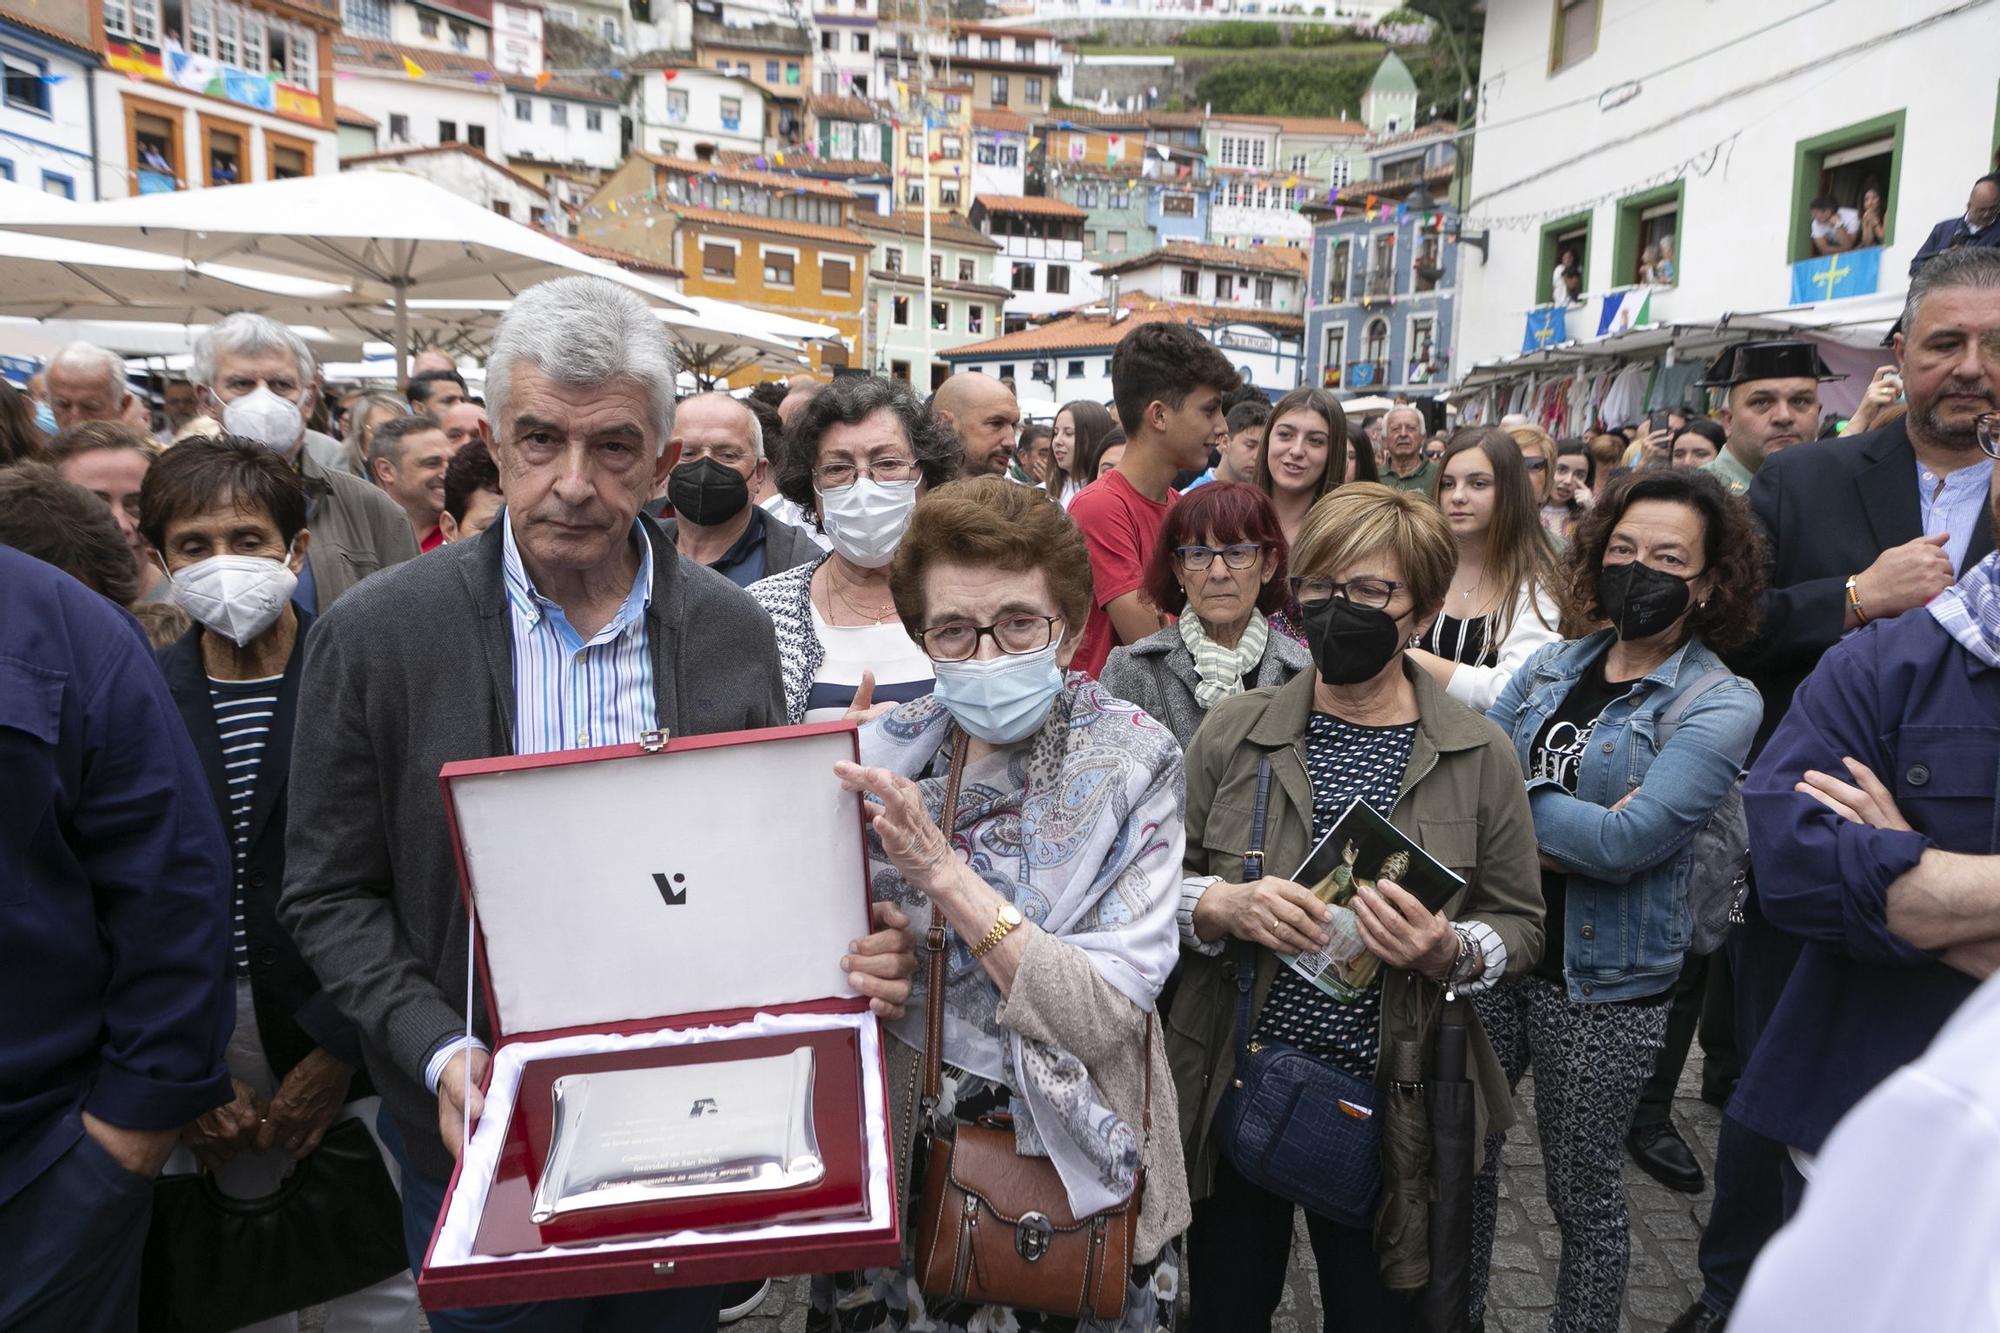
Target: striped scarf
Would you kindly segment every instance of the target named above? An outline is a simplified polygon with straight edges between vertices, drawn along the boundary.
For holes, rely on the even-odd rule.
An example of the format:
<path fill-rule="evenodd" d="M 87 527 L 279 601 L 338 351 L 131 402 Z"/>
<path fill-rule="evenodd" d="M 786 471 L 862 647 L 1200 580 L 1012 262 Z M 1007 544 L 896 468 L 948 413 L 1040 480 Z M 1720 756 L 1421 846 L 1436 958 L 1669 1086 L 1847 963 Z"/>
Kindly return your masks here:
<path fill-rule="evenodd" d="M 1934 599 L 1927 608 L 1948 634 L 1976 658 L 1990 667 L 2000 667 L 2000 552 L 1986 556 L 1951 587 Z"/>
<path fill-rule="evenodd" d="M 1179 617 L 1178 624 L 1183 643 L 1193 658 L 1199 679 L 1194 692 L 1198 704 L 1205 712 L 1223 699 L 1244 689 L 1243 679 L 1255 671 L 1263 656 L 1268 636 L 1267 622 L 1262 612 L 1254 610 L 1235 649 L 1227 649 L 1215 643 L 1204 630 L 1198 617 L 1191 610 Z"/>

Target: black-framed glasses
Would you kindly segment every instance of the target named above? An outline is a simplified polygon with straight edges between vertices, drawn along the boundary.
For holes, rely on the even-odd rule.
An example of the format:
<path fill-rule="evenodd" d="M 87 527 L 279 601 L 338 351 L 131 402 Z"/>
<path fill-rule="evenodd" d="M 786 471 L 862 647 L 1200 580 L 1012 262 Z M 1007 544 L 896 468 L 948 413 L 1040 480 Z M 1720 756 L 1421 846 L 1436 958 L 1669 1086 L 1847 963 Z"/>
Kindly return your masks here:
<path fill-rule="evenodd" d="M 1321 576 L 1295 576 L 1288 580 L 1294 601 L 1302 608 L 1323 605 L 1336 596 L 1357 606 L 1378 610 L 1385 609 L 1397 591 L 1406 586 L 1398 581 L 1372 577 L 1340 581 Z"/>
<path fill-rule="evenodd" d="M 1218 555 L 1227 569 L 1241 571 L 1255 567 L 1261 560 L 1264 547 L 1255 543 L 1240 543 L 1221 548 L 1198 545 L 1186 545 L 1175 548 L 1175 555 L 1182 568 L 1190 572 L 1200 572 L 1208 569 Z"/>
<path fill-rule="evenodd" d="M 1978 415 L 1974 420 L 1976 438 L 1982 451 L 1989 457 L 2000 461 L 2000 413 L 1990 412 Z"/>
<path fill-rule="evenodd" d="M 975 625 L 964 622 L 948 623 L 922 631 L 917 638 L 926 655 L 936 662 L 956 662 L 968 660 L 977 654 L 980 638 L 989 636 L 1003 655 L 1022 655 L 1041 651 L 1054 642 L 1061 617 L 1020 613 L 1007 616 L 989 625 Z"/>
<path fill-rule="evenodd" d="M 917 477 L 918 465 L 912 458 L 891 458 L 872 459 L 866 466 L 866 473 L 874 482 L 886 484 L 908 481 Z M 814 470 L 815 485 L 822 492 L 842 489 L 853 484 L 861 474 L 861 469 L 850 460 L 822 465 Z"/>

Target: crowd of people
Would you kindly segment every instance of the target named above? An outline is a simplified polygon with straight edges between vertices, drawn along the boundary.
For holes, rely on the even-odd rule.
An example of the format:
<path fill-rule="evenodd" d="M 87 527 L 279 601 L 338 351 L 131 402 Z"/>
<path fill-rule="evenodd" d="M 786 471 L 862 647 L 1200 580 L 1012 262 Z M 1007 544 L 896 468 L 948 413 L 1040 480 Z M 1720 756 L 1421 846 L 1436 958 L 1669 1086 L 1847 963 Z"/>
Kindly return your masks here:
<path fill-rule="evenodd" d="M 1190 327 L 1140 323 L 1115 347 L 1111 404 L 1077 400 L 1034 424 L 1003 381 L 961 372 L 927 400 L 866 374 L 680 396 L 668 337 L 637 296 L 592 277 L 523 292 L 496 329 L 480 395 L 433 353 L 397 394 L 323 391 L 309 348 L 281 324 L 239 313 L 206 332 L 157 432 L 136 420 L 122 361 L 87 345 L 63 349 L 30 397 L 0 385 L 0 900 L 0 1328 L 115 1329 L 233 1289 L 230 1254 L 187 1268 L 191 1236 L 152 1228 L 171 1184 L 199 1176 L 223 1199 L 264 1200 L 312 1160 L 376 1208 L 389 1253 L 298 1254 L 244 1286 L 311 1295 L 222 1322 L 294 1328 L 296 1304 L 325 1304 L 327 1329 L 414 1329 L 418 1272 L 492 1064 L 485 1013 L 467 1014 L 468 927 L 438 773 L 446 763 L 838 720 L 859 725 L 859 760 L 812 779 L 855 793 L 866 811 L 872 933 L 825 947 L 888 1031 L 890 1087 L 915 1086 L 939 1033 L 937 1087 L 891 1116 L 897 1162 L 934 1137 L 1010 1114 L 1019 1155 L 1047 1160 L 1063 1216 L 1130 1210 L 1131 1264 L 1117 1316 L 984 1301 L 919 1266 L 912 1217 L 900 1265 L 810 1277 L 807 1329 L 1268 1330 L 1280 1302 L 1302 1205 L 1327 1330 L 1497 1329 L 1486 1308 L 1503 1142 L 1527 1071 L 1560 1260 L 1551 1331 L 1617 1329 L 1631 1260 L 1623 1161 L 1691 1194 L 1709 1183 L 1667 1110 L 1698 1027 L 1708 1054 L 1703 1095 L 1727 1103 L 1695 1302 L 1676 1332 L 1862 1327 L 1910 1277 L 1862 1213 L 1919 1214 L 1867 1149 L 1988 1048 L 1966 1037 L 1933 1050 L 1929 1084 L 1901 1080 L 1932 1042 L 2000 964 L 2000 554 L 2000 249 L 1956 245 L 1917 275 L 1886 366 L 1845 435 L 1823 431 L 1825 364 L 1809 341 L 1739 343 L 1708 367 L 1705 400 L 1563 441 L 1522 420 L 1448 431 L 1414 404 L 1360 424 L 1318 388 L 1266 400 Z M 708 1330 L 756 1306 L 759 1283 L 428 1313 L 435 1330 Z M 1989 1227 L 1946 1238 L 1922 1260 L 1976 1305 Z M 1404 851 L 1306 874 L 1364 805 Z M 1466 1117 L 1432 1116 L 1427 1083 L 1468 1088 Z M 1931 1306 L 1927 1326 L 1974 1327 L 1969 1307 Z M 916 980 L 940 950 L 945 984 Z"/>

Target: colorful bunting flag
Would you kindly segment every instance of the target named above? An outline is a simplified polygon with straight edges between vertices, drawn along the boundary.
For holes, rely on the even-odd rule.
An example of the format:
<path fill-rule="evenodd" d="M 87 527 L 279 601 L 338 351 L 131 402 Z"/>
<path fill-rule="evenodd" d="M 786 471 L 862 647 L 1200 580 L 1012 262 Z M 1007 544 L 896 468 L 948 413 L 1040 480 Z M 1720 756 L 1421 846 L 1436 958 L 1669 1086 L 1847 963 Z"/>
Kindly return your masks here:
<path fill-rule="evenodd" d="M 550 81 L 552 76 L 549 71 L 543 70 L 536 75 L 534 83 L 535 90 L 538 92 L 544 89 Z"/>
<path fill-rule="evenodd" d="M 426 75 L 425 69 L 405 54 L 401 59 L 407 76 L 414 79 L 423 79 Z"/>

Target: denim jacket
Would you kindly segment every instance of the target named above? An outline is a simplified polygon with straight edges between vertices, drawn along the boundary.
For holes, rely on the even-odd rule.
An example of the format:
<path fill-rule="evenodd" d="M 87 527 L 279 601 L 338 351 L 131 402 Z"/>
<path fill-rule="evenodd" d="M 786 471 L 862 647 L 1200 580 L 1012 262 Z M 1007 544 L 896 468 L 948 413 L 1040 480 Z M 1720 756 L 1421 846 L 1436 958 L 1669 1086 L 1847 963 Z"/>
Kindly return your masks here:
<path fill-rule="evenodd" d="M 1712 685 L 1685 711 L 1662 748 L 1657 720 L 1681 689 L 1722 666 L 1697 635 L 1601 714 L 1578 773 L 1578 793 L 1573 797 L 1551 778 L 1527 781 L 1539 850 L 1569 870 L 1561 945 L 1569 998 L 1582 1003 L 1654 996 L 1673 984 L 1689 944 L 1691 925 L 1684 888 L 1693 837 L 1728 793 L 1743 765 L 1762 714 L 1761 696 L 1749 681 L 1739 677 Z M 1613 642 L 1608 630 L 1543 648 L 1516 673 L 1487 715 L 1513 742 L 1524 773 L 1529 771 L 1535 737 L 1581 675 Z M 1636 788 L 1639 794 L 1620 810 L 1610 808 Z"/>

